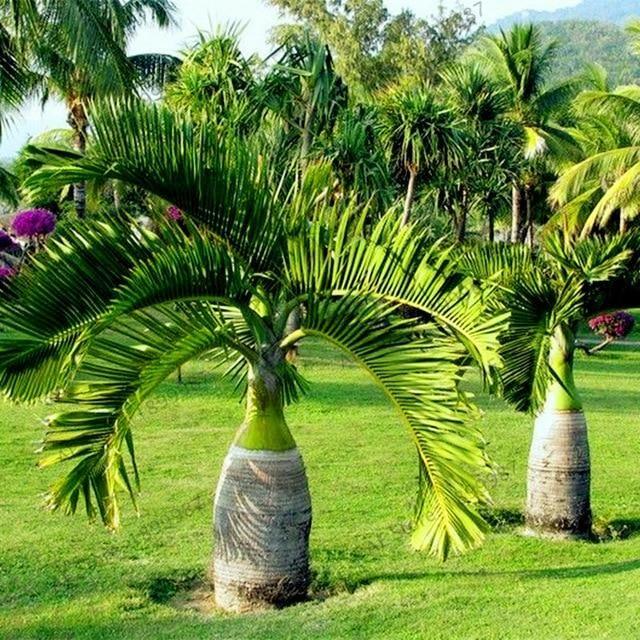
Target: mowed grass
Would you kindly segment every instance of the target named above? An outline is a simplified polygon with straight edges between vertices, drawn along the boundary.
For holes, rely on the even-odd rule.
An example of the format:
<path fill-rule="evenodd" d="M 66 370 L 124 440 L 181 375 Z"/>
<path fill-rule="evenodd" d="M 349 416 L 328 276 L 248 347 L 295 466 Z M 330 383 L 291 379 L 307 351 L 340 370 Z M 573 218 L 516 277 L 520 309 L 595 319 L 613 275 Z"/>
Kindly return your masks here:
<path fill-rule="evenodd" d="M 289 420 L 307 462 L 314 508 L 311 548 L 317 598 L 289 609 L 242 616 L 216 614 L 208 617 L 175 607 L 168 599 L 174 589 L 203 574 L 210 557 L 212 496 L 223 457 L 243 413 L 229 386 L 203 362 L 187 368 L 183 386 L 169 380 L 136 421 L 135 431 L 143 485 L 140 519 L 127 504 L 120 533 L 113 535 L 82 518 L 47 513 L 40 507 L 42 494 L 59 470 L 37 471 L 33 452 L 42 431 L 38 421 L 52 407 L 16 408 L 4 405 L 0 421 L 0 639 L 48 639 L 295 639 L 381 638 L 504 639 L 637 638 L 640 604 L 640 414 L 639 410 L 640 352 L 622 348 L 579 360 L 577 379 L 583 392 L 591 431 L 594 511 L 610 540 L 598 543 L 572 543 L 535 540 L 518 535 L 518 519 L 523 504 L 531 419 L 514 413 L 497 401 L 478 396 L 485 413 L 482 424 L 498 469 L 491 486 L 495 501 L 494 519 L 499 525 L 480 550 L 442 564 L 410 549 L 408 532 L 416 481 L 416 458 L 402 425 L 384 397 L 359 369 L 337 354 L 312 345 L 305 350 L 301 366 L 313 385 L 311 397 L 288 411 Z"/>

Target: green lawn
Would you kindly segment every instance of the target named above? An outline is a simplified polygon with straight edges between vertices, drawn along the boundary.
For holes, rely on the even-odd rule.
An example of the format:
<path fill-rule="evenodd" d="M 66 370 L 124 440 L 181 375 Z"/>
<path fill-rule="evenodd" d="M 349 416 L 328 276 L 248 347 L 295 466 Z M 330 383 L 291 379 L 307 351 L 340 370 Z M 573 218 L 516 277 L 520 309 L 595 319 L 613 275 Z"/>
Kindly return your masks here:
<path fill-rule="evenodd" d="M 442 564 L 410 550 L 407 532 L 415 486 L 415 453 L 391 408 L 362 372 L 340 357 L 311 346 L 301 365 L 314 384 L 310 399 L 289 411 L 289 420 L 306 458 L 314 504 L 314 527 L 311 541 L 316 590 L 323 596 L 289 609 L 244 616 L 218 615 L 208 618 L 165 602 L 176 585 L 190 581 L 204 570 L 211 550 L 211 503 L 220 463 L 243 411 L 227 386 L 201 363 L 185 371 L 186 384 L 167 383 L 138 420 L 136 431 L 143 486 L 140 520 L 127 508 L 122 531 L 114 536 L 82 518 L 46 513 L 38 506 L 52 474 L 36 470 L 34 452 L 41 430 L 38 420 L 48 408 L 3 408 L 0 431 L 0 638 L 192 639 L 413 638 L 544 639 L 637 638 L 640 603 L 640 418 L 637 389 L 640 378 L 640 353 L 622 348 L 579 361 L 578 381 L 584 393 L 592 437 L 594 511 L 601 522 L 607 523 L 614 539 L 600 544 L 539 541 L 518 536 L 517 522 L 525 491 L 525 468 L 531 430 L 529 417 L 516 415 L 497 401 L 479 398 L 485 411 L 484 428 L 499 469 L 492 484 L 496 505 L 494 520 L 502 522 L 480 550 Z"/>

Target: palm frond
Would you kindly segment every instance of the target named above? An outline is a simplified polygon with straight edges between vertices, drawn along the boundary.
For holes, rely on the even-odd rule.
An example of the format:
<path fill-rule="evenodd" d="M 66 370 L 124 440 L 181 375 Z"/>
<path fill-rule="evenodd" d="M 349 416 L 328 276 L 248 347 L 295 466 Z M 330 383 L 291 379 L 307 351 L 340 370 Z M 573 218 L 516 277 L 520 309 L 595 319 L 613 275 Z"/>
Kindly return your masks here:
<path fill-rule="evenodd" d="M 411 434 L 419 455 L 421 479 L 413 538 L 414 546 L 444 558 L 450 553 L 459 553 L 480 544 L 487 527 L 477 509 L 488 500 L 486 489 L 477 474 L 487 473 L 489 467 L 481 436 L 471 422 L 473 412 L 458 385 L 464 371 L 460 363 L 464 356 L 464 350 L 460 344 L 416 320 L 403 319 L 397 316 L 395 304 L 381 306 L 378 296 L 357 294 L 338 297 L 308 296 L 301 335 L 322 337 L 343 350 L 365 369 L 381 387 L 400 413 Z"/>
<path fill-rule="evenodd" d="M 284 243 L 282 206 L 274 192 L 273 183 L 277 181 L 267 163 L 240 140 L 219 136 L 217 131 L 191 119 L 188 115 L 174 113 L 165 107 L 136 101 L 107 101 L 94 105 L 92 123 L 93 143 L 85 156 L 75 158 L 46 153 L 40 160 L 46 164 L 25 183 L 27 194 L 36 198 L 40 188 L 61 186 L 98 177 L 113 179 L 138 186 L 181 208 L 194 221 L 205 226 L 227 242 L 230 249 L 247 259 L 258 269 L 268 267 Z"/>

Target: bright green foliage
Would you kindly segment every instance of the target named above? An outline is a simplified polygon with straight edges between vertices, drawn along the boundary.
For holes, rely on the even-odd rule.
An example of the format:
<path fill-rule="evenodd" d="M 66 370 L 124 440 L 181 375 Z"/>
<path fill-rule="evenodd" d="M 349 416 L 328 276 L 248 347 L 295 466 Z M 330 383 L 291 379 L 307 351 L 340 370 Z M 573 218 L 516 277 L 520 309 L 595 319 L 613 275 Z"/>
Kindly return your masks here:
<path fill-rule="evenodd" d="M 501 337 L 503 366 L 499 373 L 502 395 L 520 411 L 538 412 L 547 400 L 549 391 L 559 404 L 556 408 L 563 410 L 579 408 L 580 402 L 573 380 L 573 364 L 576 334 L 581 323 L 599 311 L 633 305 L 640 297 L 640 289 L 636 275 L 640 244 L 637 234 L 580 240 L 550 232 L 544 237 L 541 251 L 535 252 L 522 246 L 502 245 L 485 245 L 466 252 L 460 259 L 462 268 L 482 281 L 496 285 L 493 304 L 510 310 L 510 324 Z"/>
<path fill-rule="evenodd" d="M 284 356 L 289 345 L 307 336 L 320 336 L 346 351 L 372 375 L 398 409 L 420 455 L 421 485 L 414 543 L 442 556 L 471 547 L 481 540 L 485 528 L 477 510 L 487 494 L 477 474 L 488 468 L 481 438 L 469 420 L 473 413 L 458 383 L 473 359 L 488 377 L 497 363 L 496 336 L 505 316 L 486 314 L 482 292 L 457 273 L 448 255 L 429 247 L 425 236 L 408 227 L 403 230 L 388 216 L 370 230 L 365 227 L 366 216 L 348 207 L 328 207 L 311 194 L 296 192 L 286 197 L 272 188 L 271 168 L 238 141 L 230 142 L 202 124 L 158 106 L 131 103 L 101 105 L 94 118 L 95 141 L 85 156 L 43 154 L 46 165 L 28 182 L 34 187 L 106 176 L 143 187 L 184 209 L 191 223 L 186 232 L 164 224 L 154 235 L 115 221 L 89 223 L 51 241 L 46 252 L 16 280 L 11 303 L 2 312 L 5 331 L 0 337 L 0 369 L 3 387 L 14 400 L 33 401 L 64 389 L 63 398 L 80 406 L 50 419 L 44 447 L 46 463 L 73 459 L 75 466 L 52 488 L 51 505 L 73 512 L 81 499 L 111 527 L 119 525 L 118 488 L 126 488 L 134 498 L 137 476 L 130 421 L 142 401 L 179 365 L 203 354 L 232 363 L 230 373 L 242 386 L 247 367 L 266 366 L 279 380 L 285 404 L 304 394 L 307 386 Z M 305 312 L 300 329 L 287 337 L 285 324 L 291 311 L 303 305 Z M 395 313 L 399 304 L 421 311 L 420 317 L 404 318 Z"/>
<path fill-rule="evenodd" d="M 419 18 L 406 9 L 393 16 L 382 0 L 361 0 L 346 3 L 321 0 L 269 0 L 269 3 L 285 11 L 296 20 L 296 24 L 280 26 L 276 32 L 276 40 L 283 42 L 301 29 L 310 31 L 329 45 L 335 54 L 338 71 L 356 94 L 368 94 L 397 83 L 400 80 L 423 81 L 428 79 L 435 80 L 440 70 L 455 58 L 474 37 L 476 21 L 474 13 L 469 9 L 446 11 L 441 7 L 437 15 L 429 19 Z"/>
<path fill-rule="evenodd" d="M 212 36 L 204 33 L 200 34 L 198 43 L 186 53 L 178 71 L 176 79 L 166 87 L 165 98 L 168 105 L 191 114 L 196 118 L 202 118 L 221 126 L 241 128 L 260 117 L 259 98 L 256 94 L 257 82 L 255 75 L 257 71 L 257 60 L 253 58 L 246 59 L 240 51 L 237 32 L 229 30 L 219 32 Z"/>
<path fill-rule="evenodd" d="M 552 200 L 561 207 L 557 218 L 568 227 L 586 237 L 595 230 L 609 228 L 612 221 L 619 221 L 620 229 L 624 230 L 628 222 L 634 220 L 640 211 L 640 204 L 637 197 L 640 172 L 640 89 L 636 86 L 624 86 L 611 91 L 606 86 L 600 90 L 583 92 L 576 100 L 576 113 L 580 119 L 581 139 L 584 151 L 583 158 L 562 173 L 551 191 Z"/>

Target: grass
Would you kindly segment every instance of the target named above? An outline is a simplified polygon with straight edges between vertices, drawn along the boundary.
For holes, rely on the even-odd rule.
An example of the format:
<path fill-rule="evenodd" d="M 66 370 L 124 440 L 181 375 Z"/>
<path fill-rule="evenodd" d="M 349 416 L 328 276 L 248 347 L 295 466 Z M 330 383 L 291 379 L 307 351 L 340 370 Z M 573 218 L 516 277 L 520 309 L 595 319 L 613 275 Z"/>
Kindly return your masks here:
<path fill-rule="evenodd" d="M 46 513 L 39 506 L 42 494 L 55 473 L 36 470 L 33 451 L 42 430 L 37 421 L 50 407 L 15 409 L 5 405 L 0 421 L 0 637 L 4 639 L 241 639 L 436 638 L 518 639 L 637 638 L 637 612 L 640 608 L 640 487 L 637 389 L 640 352 L 619 347 L 579 361 L 577 379 L 583 392 L 591 430 L 594 510 L 610 541 L 597 544 L 542 541 L 519 536 L 517 529 L 525 488 L 525 468 L 531 430 L 531 418 L 517 415 L 497 401 L 480 396 L 489 448 L 500 469 L 492 483 L 496 506 L 491 518 L 499 525 L 480 550 L 442 564 L 410 550 L 407 533 L 415 487 L 415 454 L 391 407 L 361 371 L 336 354 L 310 346 L 301 365 L 314 384 L 311 397 L 289 411 L 289 420 L 307 461 L 314 506 L 314 525 L 311 544 L 316 590 L 325 596 L 289 609 L 243 616 L 217 615 L 209 618 L 171 606 L 168 601 L 177 589 L 201 575 L 211 553 L 211 502 L 220 464 L 243 412 L 228 388 L 200 362 L 186 371 L 184 386 L 168 381 L 136 422 L 136 436 L 143 483 L 141 519 L 126 509 L 123 530 L 115 536 L 81 518 Z"/>

